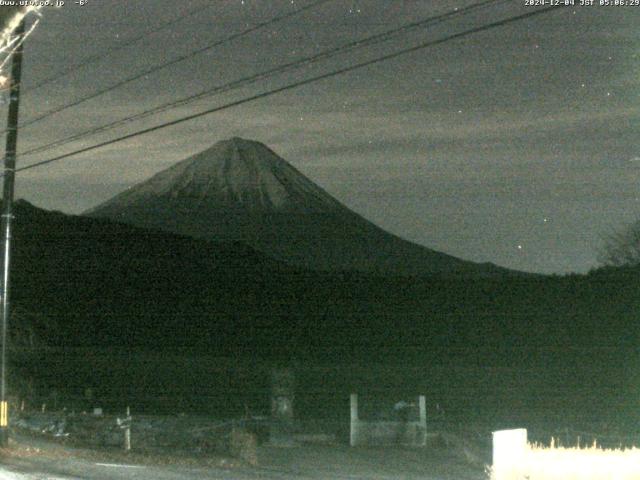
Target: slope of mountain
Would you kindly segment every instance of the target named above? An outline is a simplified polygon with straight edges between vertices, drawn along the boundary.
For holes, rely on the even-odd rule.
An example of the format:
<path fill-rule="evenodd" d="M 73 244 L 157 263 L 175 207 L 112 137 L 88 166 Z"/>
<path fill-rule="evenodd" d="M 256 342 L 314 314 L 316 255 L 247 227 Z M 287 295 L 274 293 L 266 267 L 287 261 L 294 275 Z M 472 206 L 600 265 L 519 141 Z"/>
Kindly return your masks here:
<path fill-rule="evenodd" d="M 12 303 L 19 317 L 32 319 L 38 335 L 55 345 L 141 346 L 154 348 L 176 346 L 198 347 L 220 355 L 269 356 L 293 352 L 332 352 L 334 360 L 359 350 L 367 359 L 373 351 L 377 357 L 402 351 L 442 357 L 449 350 L 455 359 L 483 353 L 492 358 L 504 354 L 509 364 L 517 360 L 509 349 L 548 348 L 555 346 L 608 346 L 638 345 L 637 315 L 640 293 L 636 287 L 639 269 L 607 269 L 586 276 L 548 277 L 542 276 L 453 278 L 446 275 L 414 278 L 373 275 L 355 272 L 332 273 L 307 271 L 275 261 L 241 244 L 222 244 L 109 221 L 45 211 L 21 201 L 16 205 L 12 273 Z M 567 350 L 568 358 L 576 354 Z"/>
<path fill-rule="evenodd" d="M 428 274 L 452 274 L 483 275 L 508 272 L 490 264 L 477 264 L 459 259 L 404 240 L 381 229 L 346 207 L 261 143 L 235 138 L 217 143 L 209 149 L 176 164 L 85 213 L 88 216 L 111 219 L 138 226 L 163 230 L 199 238 L 242 242 L 277 259 L 291 264 L 319 270 L 334 271 L 352 270 L 385 274 L 417 275 Z"/>
<path fill-rule="evenodd" d="M 226 332 L 239 332 L 247 322 L 234 320 L 241 311 L 245 318 L 253 319 L 263 300 L 258 293 L 270 278 L 282 284 L 285 291 L 295 286 L 296 271 L 241 244 L 221 244 L 163 232 L 142 229 L 106 220 L 73 216 L 42 210 L 20 200 L 16 204 L 12 272 L 12 303 L 24 316 L 30 316 L 36 320 L 39 337 L 53 344 L 72 346 L 78 344 L 117 345 L 191 345 L 216 339 L 216 345 L 227 342 Z"/>

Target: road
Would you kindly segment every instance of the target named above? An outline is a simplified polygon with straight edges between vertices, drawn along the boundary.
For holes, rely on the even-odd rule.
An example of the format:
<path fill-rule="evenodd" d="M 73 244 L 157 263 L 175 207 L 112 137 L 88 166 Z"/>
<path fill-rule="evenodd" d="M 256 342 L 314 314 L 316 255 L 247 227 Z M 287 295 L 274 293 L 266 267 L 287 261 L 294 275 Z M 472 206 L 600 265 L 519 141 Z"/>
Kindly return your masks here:
<path fill-rule="evenodd" d="M 128 479 L 153 480 L 186 480 L 209 479 L 248 480 L 260 479 L 275 480 L 310 479 L 361 480 L 369 479 L 390 480 L 400 479 L 415 480 L 486 480 L 482 466 L 478 465 L 472 466 L 456 456 L 441 449 L 418 449 L 412 450 L 373 448 L 351 448 L 344 446 L 310 446 L 286 448 L 261 447 L 259 454 L 259 466 L 253 467 L 242 465 L 232 460 L 218 460 L 200 463 L 178 462 L 166 465 L 163 457 L 152 458 L 121 454 L 115 455 L 101 452 L 76 449 L 37 439 L 21 438 L 13 443 L 11 447 L 0 452 L 0 480 L 57 480 L 86 479 L 105 480 Z"/>

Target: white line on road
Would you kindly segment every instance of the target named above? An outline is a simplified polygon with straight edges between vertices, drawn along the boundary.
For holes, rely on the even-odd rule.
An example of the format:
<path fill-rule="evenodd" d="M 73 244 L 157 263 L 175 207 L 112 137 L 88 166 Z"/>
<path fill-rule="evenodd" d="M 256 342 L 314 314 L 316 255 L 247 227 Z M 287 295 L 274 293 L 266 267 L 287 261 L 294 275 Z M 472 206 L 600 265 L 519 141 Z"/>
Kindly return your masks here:
<path fill-rule="evenodd" d="M 121 464 L 101 463 L 95 463 L 95 465 L 100 466 L 108 467 L 123 468 L 145 468 L 145 466 L 141 465 L 133 465 Z"/>
<path fill-rule="evenodd" d="M 4 470 L 0 470 L 0 480 L 82 480 L 77 477 L 67 477 L 49 476 L 41 474 L 26 474 L 15 472 L 8 471 L 3 469 Z"/>

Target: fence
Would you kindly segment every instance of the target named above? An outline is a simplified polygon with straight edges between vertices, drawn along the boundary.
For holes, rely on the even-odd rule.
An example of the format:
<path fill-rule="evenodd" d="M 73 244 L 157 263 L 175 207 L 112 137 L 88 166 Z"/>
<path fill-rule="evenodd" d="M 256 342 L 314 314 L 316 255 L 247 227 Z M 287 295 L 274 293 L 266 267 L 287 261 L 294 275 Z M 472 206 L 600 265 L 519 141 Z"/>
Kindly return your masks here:
<path fill-rule="evenodd" d="M 418 419 L 409 419 L 411 410 L 415 410 L 415 405 L 405 404 L 401 401 L 397 405 L 397 414 L 399 418 L 395 420 L 363 420 L 359 418 L 357 394 L 350 394 L 350 446 L 369 445 L 384 445 L 391 444 L 407 446 L 426 446 L 426 398 L 422 395 L 418 397 L 418 408 L 419 414 Z"/>
<path fill-rule="evenodd" d="M 481 425 L 486 434 L 486 445 L 490 444 L 489 432 L 525 425 L 529 426 L 529 438 L 537 441 L 546 440 L 555 429 L 566 427 L 605 433 L 614 428 L 616 434 L 633 434 L 640 420 L 636 394 L 629 390 L 638 382 L 622 373 L 607 371 L 594 378 L 593 366 L 573 365 L 554 368 L 548 363 L 526 368 L 479 365 L 441 365 L 417 360 L 413 363 L 340 362 L 328 358 L 326 363 L 295 363 L 294 409 L 296 421 L 322 421 L 336 427 L 323 431 L 348 444 L 350 436 L 350 393 L 357 392 L 361 397 L 360 420 L 371 420 L 368 409 L 389 400 L 425 395 L 430 431 L 442 430 L 443 425 Z M 274 362 L 218 358 L 214 355 L 187 351 L 148 351 L 101 349 L 72 349 L 68 351 L 43 349 L 13 355 L 10 367 L 9 398 L 16 397 L 10 408 L 10 417 L 24 405 L 26 410 L 41 409 L 44 403 L 47 411 L 65 408 L 70 412 L 91 412 L 94 407 L 101 407 L 105 413 L 122 413 L 129 404 L 136 414 L 163 415 L 201 415 L 224 419 L 242 418 L 248 416 L 270 416 L 272 412 L 272 374 Z M 27 378 L 33 378 L 33 385 L 16 385 Z M 581 439 L 591 441 L 585 433 Z M 600 425 L 606 420 L 609 427 Z"/>

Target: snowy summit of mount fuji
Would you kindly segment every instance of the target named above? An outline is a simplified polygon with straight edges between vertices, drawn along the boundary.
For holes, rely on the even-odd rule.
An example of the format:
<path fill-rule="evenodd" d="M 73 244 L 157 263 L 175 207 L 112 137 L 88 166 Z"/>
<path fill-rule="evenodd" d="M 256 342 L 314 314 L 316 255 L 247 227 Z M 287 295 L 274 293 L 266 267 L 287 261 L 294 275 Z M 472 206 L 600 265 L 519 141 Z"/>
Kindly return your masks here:
<path fill-rule="evenodd" d="M 216 143 L 213 147 L 180 162 L 117 196 L 86 214 L 91 215 L 106 216 L 99 213 L 148 201 L 154 202 L 161 198 L 177 203 L 192 202 L 194 207 L 198 208 L 205 204 L 212 210 L 231 211 L 243 211 L 247 213 L 284 212 L 311 213 L 331 212 L 346 208 L 331 196 L 267 147 L 261 143 L 236 137 Z"/>

